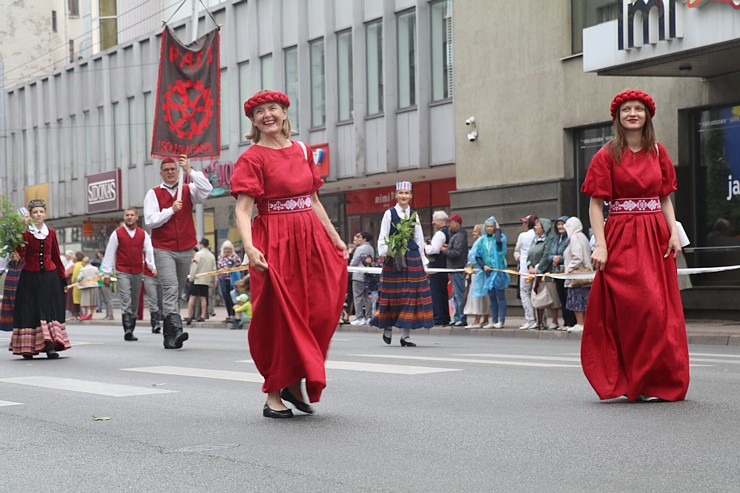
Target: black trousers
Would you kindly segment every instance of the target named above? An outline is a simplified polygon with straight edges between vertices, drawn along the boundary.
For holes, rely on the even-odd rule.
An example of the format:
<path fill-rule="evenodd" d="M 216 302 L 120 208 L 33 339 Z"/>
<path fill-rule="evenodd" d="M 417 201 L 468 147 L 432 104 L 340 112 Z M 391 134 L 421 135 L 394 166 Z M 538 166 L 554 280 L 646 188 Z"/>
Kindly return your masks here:
<path fill-rule="evenodd" d="M 574 312 L 566 308 L 567 291 L 564 285 L 565 280 L 561 279 L 555 279 L 558 294 L 561 304 L 561 308 L 563 315 L 564 326 L 571 327 L 576 324 L 576 318 Z"/>
<path fill-rule="evenodd" d="M 435 325 L 446 325 L 450 322 L 448 298 L 448 273 L 437 273 L 429 276 L 433 308 L 434 322 Z"/>

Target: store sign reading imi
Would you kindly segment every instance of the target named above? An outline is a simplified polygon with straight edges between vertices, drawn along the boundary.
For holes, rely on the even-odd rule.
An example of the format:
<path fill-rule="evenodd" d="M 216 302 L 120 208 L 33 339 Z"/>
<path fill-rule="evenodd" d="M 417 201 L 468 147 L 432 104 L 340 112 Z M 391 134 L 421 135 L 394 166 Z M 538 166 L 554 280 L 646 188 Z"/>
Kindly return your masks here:
<path fill-rule="evenodd" d="M 618 21 L 618 50 L 628 50 L 641 47 L 645 44 L 652 44 L 669 39 L 683 38 L 683 0 L 623 0 L 620 4 L 620 13 Z M 711 3 L 722 3 L 735 9 L 740 9 L 740 0 L 686 0 L 687 8 L 699 8 Z"/>

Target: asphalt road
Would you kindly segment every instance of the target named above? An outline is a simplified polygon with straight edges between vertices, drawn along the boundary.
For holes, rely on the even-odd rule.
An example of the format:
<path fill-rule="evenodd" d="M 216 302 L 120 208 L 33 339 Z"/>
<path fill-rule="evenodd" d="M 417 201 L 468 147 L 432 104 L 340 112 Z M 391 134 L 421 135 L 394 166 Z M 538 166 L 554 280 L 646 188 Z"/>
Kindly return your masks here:
<path fill-rule="evenodd" d="M 740 347 L 692 345 L 692 381 L 687 400 L 679 403 L 628 403 L 622 400 L 599 402 L 579 369 L 579 341 L 421 335 L 418 348 L 400 348 L 396 335 L 391 346 L 384 345 L 379 334 L 337 332 L 327 364 L 328 384 L 315 415 L 283 420 L 262 418 L 261 380 L 250 360 L 244 331 L 190 329 L 191 339 L 181 351 L 164 351 L 160 338 L 139 329 L 140 342 L 123 342 L 121 327 L 69 326 L 72 349 L 53 362 L 41 357 L 27 362 L 8 353 L 0 357 L 0 492 L 209 492 L 318 491 L 323 492 L 658 491 L 687 492 L 738 491 L 740 483 Z M 10 335 L 0 332 L 0 344 L 5 346 Z"/>

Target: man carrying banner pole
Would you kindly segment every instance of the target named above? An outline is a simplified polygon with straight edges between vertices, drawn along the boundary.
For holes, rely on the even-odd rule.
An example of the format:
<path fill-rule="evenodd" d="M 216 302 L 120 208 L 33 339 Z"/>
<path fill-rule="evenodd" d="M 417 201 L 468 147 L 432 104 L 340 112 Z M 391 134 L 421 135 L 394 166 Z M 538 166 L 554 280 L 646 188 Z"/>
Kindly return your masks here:
<path fill-rule="evenodd" d="M 191 184 L 184 184 L 184 180 L 178 179 L 178 165 L 173 158 L 164 158 L 160 165 L 161 184 L 148 191 L 144 199 L 144 216 L 146 225 L 150 227 L 156 267 L 163 293 L 162 301 L 164 320 L 163 335 L 165 349 L 179 349 L 188 338 L 188 333 L 183 331 L 179 307 L 179 298 L 184 289 L 192 258 L 192 248 L 198 245 L 192 213 L 194 204 L 203 204 L 212 190 L 212 185 L 204 174 L 191 168 L 188 156 L 182 154 L 179 158 L 179 167 L 183 174 L 187 174 L 191 180 Z"/>

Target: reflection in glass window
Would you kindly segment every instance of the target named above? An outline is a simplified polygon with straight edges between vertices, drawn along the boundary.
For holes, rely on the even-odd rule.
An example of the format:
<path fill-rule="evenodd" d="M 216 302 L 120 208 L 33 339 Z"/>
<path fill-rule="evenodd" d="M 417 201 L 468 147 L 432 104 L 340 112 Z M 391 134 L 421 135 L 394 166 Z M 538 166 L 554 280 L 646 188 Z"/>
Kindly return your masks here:
<path fill-rule="evenodd" d="M 298 66 L 297 47 L 294 47 L 285 49 L 284 53 L 285 75 L 285 92 L 292 104 L 288 109 L 288 115 L 293 130 L 299 132 L 299 116 L 298 91 Z"/>
<path fill-rule="evenodd" d="M 453 92 L 453 60 L 452 49 L 453 45 L 452 28 L 452 9 L 451 0 L 439 0 L 431 4 L 431 41 L 432 101 L 438 101 L 450 98 Z"/>
<path fill-rule="evenodd" d="M 588 216 L 588 206 L 590 198 L 580 193 L 580 188 L 585 178 L 587 168 L 595 154 L 598 152 L 601 147 L 612 139 L 612 133 L 613 127 L 611 123 L 602 125 L 577 129 L 574 131 L 575 159 L 575 176 L 576 192 L 578 196 L 576 215 L 581 219 L 584 227 L 584 232 L 588 232 L 590 226 L 590 222 Z"/>
<path fill-rule="evenodd" d="M 415 12 L 413 10 L 398 15 L 397 22 L 398 74 L 398 96 L 399 100 L 398 104 L 399 108 L 405 108 L 415 105 L 416 79 L 416 19 Z"/>
<path fill-rule="evenodd" d="M 152 162 L 150 154 L 152 143 L 153 126 L 154 106 L 153 97 L 151 92 L 146 92 L 144 95 L 145 119 L 145 162 L 150 163 Z"/>
<path fill-rule="evenodd" d="M 239 99 L 241 107 L 243 108 L 243 104 L 252 96 L 250 68 L 248 61 L 238 64 L 239 78 Z M 251 122 L 242 109 L 240 112 L 240 141 L 245 140 L 247 134 L 251 128 Z"/>
<path fill-rule="evenodd" d="M 311 91 L 311 125 L 314 127 L 322 127 L 325 123 L 325 77 L 324 44 L 323 39 L 319 39 L 310 43 L 310 69 Z"/>
<path fill-rule="evenodd" d="M 572 54 L 581 53 L 583 50 L 583 29 L 609 21 L 618 19 L 619 15 L 619 5 L 622 0 L 571 0 L 571 16 Z"/>
<path fill-rule="evenodd" d="M 270 55 L 266 55 L 260 58 L 261 76 L 261 89 L 268 90 L 274 90 L 273 82 L 274 84 L 273 67 L 273 59 L 271 53 Z"/>
<path fill-rule="evenodd" d="M 377 20 L 366 25 L 366 40 L 367 106 L 367 111 L 368 115 L 378 114 L 383 112 L 384 105 L 383 100 L 383 68 L 382 45 L 382 25 L 381 20 Z"/>
<path fill-rule="evenodd" d="M 350 120 L 354 117 L 353 110 L 353 79 L 352 36 L 351 29 L 337 33 L 337 59 L 338 81 L 338 121 L 345 121 Z"/>
<path fill-rule="evenodd" d="M 137 142 L 136 137 L 137 123 L 136 116 L 135 99 L 132 97 L 127 99 L 128 121 L 129 156 L 129 167 L 136 167 L 138 157 L 137 152 Z"/>
<path fill-rule="evenodd" d="M 224 111 L 224 109 L 229 108 L 229 102 L 230 100 L 229 95 L 230 87 L 227 70 L 223 68 L 220 75 L 221 83 L 221 87 L 220 102 L 222 110 L 220 112 L 220 146 L 225 147 L 229 146 L 230 126 L 230 120 L 229 115 L 231 115 L 231 111 Z"/>

